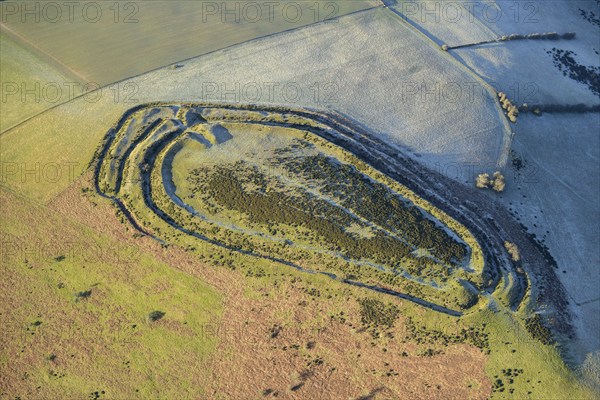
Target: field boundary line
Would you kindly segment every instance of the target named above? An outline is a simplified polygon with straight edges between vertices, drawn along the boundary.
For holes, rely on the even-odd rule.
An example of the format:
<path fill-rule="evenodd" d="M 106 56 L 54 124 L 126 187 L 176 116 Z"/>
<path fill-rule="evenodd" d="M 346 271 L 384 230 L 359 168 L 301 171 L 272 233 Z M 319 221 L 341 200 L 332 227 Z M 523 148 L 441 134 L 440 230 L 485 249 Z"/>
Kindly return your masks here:
<path fill-rule="evenodd" d="M 371 5 L 370 7 L 360 10 L 353 11 L 346 14 L 321 21 L 313 22 L 309 24 L 272 33 L 262 36 L 250 39 L 224 47 L 219 49 L 196 55 L 183 59 L 171 62 L 155 68 L 150 69 L 141 73 L 126 77 L 108 84 L 103 85 L 91 91 L 77 95 L 66 101 L 54 105 L 7 128 L 0 132 L 1 136 L 37 117 L 46 113 L 63 105 L 68 104 L 87 95 L 97 92 L 109 87 L 123 83 L 129 80 L 137 78 L 156 71 L 181 63 L 187 62 L 222 51 L 227 51 L 237 47 L 262 40 L 279 35 L 293 32 L 305 28 L 311 27 L 319 24 L 330 23 L 345 17 L 354 15 L 360 13 L 364 13 L 383 7 L 378 5 Z M 138 103 L 142 104 L 143 102 Z"/>
<path fill-rule="evenodd" d="M 90 81 L 82 74 L 73 69 L 64 63 L 23 36 L 0 21 L 0 31 L 4 31 L 14 38 L 16 42 L 23 42 L 27 46 L 31 47 L 35 51 L 51 59 L 52 63 L 58 64 L 61 68 L 68 72 L 76 78 L 80 79 L 80 83 L 86 83 Z"/>
<path fill-rule="evenodd" d="M 494 105 L 499 115 L 501 122 L 504 127 L 504 133 L 501 139 L 501 145 L 496 163 L 496 166 L 501 169 L 505 168 L 508 161 L 509 152 L 512 145 L 513 136 L 513 131 L 497 99 L 497 92 L 486 80 L 470 67 L 459 60 L 456 56 L 452 55 L 447 51 L 443 51 L 440 46 L 434 39 L 433 35 L 412 22 L 398 10 L 387 6 L 385 9 L 390 10 L 391 14 L 397 18 L 414 33 L 419 35 L 431 45 L 439 51 L 447 54 L 447 58 L 459 66 L 462 70 L 470 75 L 482 85 L 494 101 Z"/>

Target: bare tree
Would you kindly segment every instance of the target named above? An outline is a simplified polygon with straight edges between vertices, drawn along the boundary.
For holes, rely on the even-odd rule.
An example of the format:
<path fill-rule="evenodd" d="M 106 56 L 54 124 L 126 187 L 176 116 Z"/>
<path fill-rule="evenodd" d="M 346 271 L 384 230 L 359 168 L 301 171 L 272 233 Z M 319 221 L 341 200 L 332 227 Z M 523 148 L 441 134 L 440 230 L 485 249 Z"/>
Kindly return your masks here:
<path fill-rule="evenodd" d="M 509 100 L 504 92 L 500 92 L 498 93 L 499 101 L 503 109 L 507 111 L 507 116 L 509 120 L 513 123 L 516 123 L 518 114 L 519 114 L 518 107 L 516 106 Z"/>
<path fill-rule="evenodd" d="M 504 191 L 505 187 L 505 179 L 503 175 L 498 171 L 496 171 L 493 175 L 494 179 L 491 181 L 492 189 L 498 192 L 500 192 Z"/>
<path fill-rule="evenodd" d="M 479 188 L 488 188 L 490 183 L 489 174 L 487 173 L 481 173 L 483 174 L 479 174 L 476 179 L 476 187 Z"/>
<path fill-rule="evenodd" d="M 507 251 L 510 255 L 512 260 L 516 262 L 520 261 L 520 255 L 519 250 L 516 244 L 506 241 L 505 240 L 504 245 Z"/>
<path fill-rule="evenodd" d="M 482 173 L 477 176 L 476 181 L 476 187 L 481 189 L 490 188 L 498 192 L 502 192 L 505 188 L 505 179 L 503 175 L 498 171 L 493 173 L 493 179 L 490 179 L 489 173 Z"/>
<path fill-rule="evenodd" d="M 518 108 L 512 105 L 510 105 L 507 110 L 508 112 L 508 117 L 511 122 L 516 123 L 518 114 L 519 114 Z"/>

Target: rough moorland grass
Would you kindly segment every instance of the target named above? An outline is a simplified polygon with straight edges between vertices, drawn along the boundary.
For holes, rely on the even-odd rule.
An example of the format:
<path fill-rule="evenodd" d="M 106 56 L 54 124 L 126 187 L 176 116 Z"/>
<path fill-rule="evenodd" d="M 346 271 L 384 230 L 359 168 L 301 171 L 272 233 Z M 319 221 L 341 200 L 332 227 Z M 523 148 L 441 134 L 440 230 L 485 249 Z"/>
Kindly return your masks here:
<path fill-rule="evenodd" d="M 548 399 L 552 398 L 561 399 L 565 398 L 594 399 L 596 395 L 580 383 L 573 372 L 565 365 L 557 347 L 546 345 L 537 338 L 531 336 L 522 320 L 501 312 L 495 313 L 488 309 L 484 309 L 478 313 L 474 313 L 465 318 L 466 325 L 486 323 L 492 350 L 486 368 L 488 375 L 493 381 L 502 380 L 503 385 L 496 387 L 492 398 L 533 398 Z M 515 369 L 522 370 L 517 377 L 513 376 Z M 503 391 L 499 390 L 503 386 Z"/>
<path fill-rule="evenodd" d="M 0 228 L 3 243 L 0 306 L 3 317 L 3 342 L 0 358 L 0 385 L 11 398 L 20 397 L 84 398 L 98 390 L 113 398 L 155 397 L 181 398 L 202 394 L 201 383 L 217 339 L 203 335 L 206 324 L 218 323 L 221 313 L 221 298 L 213 289 L 196 278 L 178 271 L 131 246 L 122 244 L 67 219 L 5 190 L 0 190 L 0 199 L 3 212 Z M 146 316 L 157 310 L 165 313 L 160 320 L 149 323 Z M 84 300 L 76 301 L 73 294 L 83 290 L 92 292 Z"/>
<path fill-rule="evenodd" d="M 448 335 L 460 334 L 463 329 L 469 331 L 473 326 L 487 334 L 489 354 L 486 369 L 491 380 L 496 383 L 499 378 L 503 385 L 497 385 L 492 398 L 568 398 L 572 393 L 578 398 L 593 398 L 593 394 L 586 390 L 577 382 L 560 357 L 558 350 L 551 346 L 547 346 L 528 335 L 525 325 L 519 316 L 511 316 L 502 311 L 493 313 L 486 304 L 458 319 L 412 305 L 407 302 L 401 302 L 400 313 L 403 317 L 410 317 L 427 328 L 438 330 Z M 363 297 L 367 294 L 356 288 L 346 289 L 340 287 L 341 283 L 323 277 L 297 273 L 286 267 L 248 256 L 231 253 L 210 245 L 206 245 L 195 250 L 212 263 L 234 269 L 241 268 L 263 272 L 255 274 L 249 281 L 247 295 L 251 298 L 262 295 L 255 289 L 267 290 L 275 302 L 278 295 L 282 295 L 276 286 L 277 277 L 283 274 L 301 275 L 303 279 L 323 293 L 329 288 L 345 293 L 349 296 Z M 177 237 L 173 230 L 159 220 L 153 219 L 152 224 L 160 228 L 162 235 L 167 235 L 183 246 L 197 246 L 198 244 L 185 235 Z M 445 348 L 443 343 L 433 342 L 422 346 L 423 355 L 432 354 Z M 132 196 L 132 202 L 141 210 L 145 209 L 139 198 Z M 386 296 L 368 293 L 368 296 L 387 302 Z M 502 309 L 501 305 L 495 303 L 494 308 Z"/>
<path fill-rule="evenodd" d="M 434 350 L 444 349 L 444 340 L 452 342 L 455 335 L 462 335 L 462 330 L 466 329 L 468 342 L 482 345 L 482 350 L 487 353 L 486 372 L 492 382 L 492 399 L 564 399 L 568 398 L 587 399 L 595 399 L 595 394 L 585 387 L 577 380 L 575 375 L 565 364 L 556 347 L 546 345 L 529 334 L 524 321 L 520 318 L 505 311 L 492 312 L 489 304 L 482 303 L 480 307 L 458 319 L 417 307 L 403 307 L 401 313 L 404 318 L 410 317 L 418 328 L 417 333 L 413 340 L 420 341 Z M 471 330 L 477 334 L 472 341 L 469 333 Z M 496 303 L 493 308 L 503 308 Z M 498 378 L 502 381 L 501 385 L 497 382 Z"/>
<path fill-rule="evenodd" d="M 455 318 L 416 306 L 408 302 L 392 301 L 398 308 L 400 317 L 405 320 L 410 318 L 418 329 L 413 336 L 406 321 L 401 324 L 406 331 L 406 337 L 398 336 L 392 339 L 382 335 L 373 342 L 385 348 L 385 343 L 391 340 L 418 344 L 417 350 L 423 356 L 447 351 L 449 344 L 457 343 L 455 336 L 465 337 L 464 342 L 480 347 L 487 356 L 486 371 L 495 390 L 492 394 L 491 399 L 564 399 L 568 398 L 587 399 L 596 398 L 594 393 L 580 384 L 561 358 L 557 348 L 546 345 L 529 335 L 524 322 L 520 318 L 509 315 L 503 311 L 495 312 L 486 304 L 460 318 Z M 389 297 L 381 294 L 366 294 L 358 288 L 345 288 L 339 283 L 320 276 L 302 275 L 302 280 L 324 293 L 341 293 L 349 300 L 367 303 L 386 305 L 394 315 L 396 308 L 391 306 Z M 266 289 L 273 299 L 285 294 L 285 289 L 274 284 L 285 267 L 274 265 L 269 267 L 267 275 L 249 280 L 249 293 L 256 293 L 250 287 Z M 342 306 L 334 316 L 341 319 L 349 308 Z M 495 385 L 498 379 L 502 380 L 502 385 Z M 470 382 L 475 386 L 480 383 Z"/>

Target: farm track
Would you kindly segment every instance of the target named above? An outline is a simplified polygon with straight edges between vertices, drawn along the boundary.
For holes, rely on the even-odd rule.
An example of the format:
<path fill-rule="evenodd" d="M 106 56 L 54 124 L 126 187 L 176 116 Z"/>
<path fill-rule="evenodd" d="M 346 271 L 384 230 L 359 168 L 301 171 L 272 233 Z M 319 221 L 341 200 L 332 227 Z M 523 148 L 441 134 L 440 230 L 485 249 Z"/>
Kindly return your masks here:
<path fill-rule="evenodd" d="M 517 287 L 509 303 L 513 312 L 519 309 L 528 290 L 537 307 L 544 307 L 553 317 L 553 328 L 564 334 L 572 334 L 565 293 L 550 265 L 549 255 L 522 227 L 508 212 L 484 194 L 453 181 L 427 169 L 395 148 L 380 140 L 369 130 L 347 116 L 333 111 L 324 112 L 308 109 L 293 109 L 270 106 L 242 105 L 207 103 L 184 104 L 189 107 L 266 112 L 279 112 L 316 121 L 329 128 L 325 129 L 297 123 L 282 123 L 266 121 L 240 121 L 247 123 L 289 127 L 308 131 L 341 147 L 381 172 L 402 184 L 449 215 L 469 229 L 481 245 L 485 261 L 484 270 L 493 281 L 482 294 L 491 294 L 503 277 L 511 276 Z M 227 249 L 281 263 L 309 273 L 319 273 L 340 280 L 337 276 L 324 272 L 307 270 L 288 261 L 231 248 L 201 235 L 183 228 L 152 201 L 152 188 L 148 172 L 142 177 L 143 196 L 147 207 L 162 219 L 179 231 Z M 145 107 L 169 106 L 171 103 L 152 103 L 131 108 L 108 133 L 102 149 L 97 153 L 95 182 L 96 190 L 103 196 L 115 201 L 121 209 L 126 208 L 120 199 L 101 193 L 98 172 L 115 135 L 123 126 L 129 116 Z M 460 312 L 443 307 L 409 295 L 355 281 L 341 280 L 345 283 L 396 296 L 449 315 L 460 316 Z M 503 249 L 505 239 L 518 243 L 524 261 L 522 266 L 526 273 L 517 273 Z M 154 162 L 160 149 L 154 147 L 150 161 Z M 532 289 L 528 282 L 528 276 L 536 284 Z M 144 234 L 149 234 L 134 223 L 134 227 Z M 184 131 L 180 129 L 175 133 L 170 138 L 176 137 Z M 159 146 L 164 147 L 168 141 L 160 141 Z M 134 222 L 130 213 L 125 213 L 129 220 Z M 241 122 L 233 118 L 228 122 Z"/>

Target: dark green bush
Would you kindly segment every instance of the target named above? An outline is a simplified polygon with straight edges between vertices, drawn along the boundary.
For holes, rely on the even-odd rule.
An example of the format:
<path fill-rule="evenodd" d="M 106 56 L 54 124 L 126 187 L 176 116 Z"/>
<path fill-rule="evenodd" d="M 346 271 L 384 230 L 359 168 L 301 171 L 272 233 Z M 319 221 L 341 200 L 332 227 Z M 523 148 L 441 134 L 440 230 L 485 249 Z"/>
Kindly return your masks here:
<path fill-rule="evenodd" d="M 91 290 L 87 290 L 85 291 L 81 291 L 75 294 L 75 301 L 79 301 L 79 300 L 88 298 L 91 296 L 92 292 Z"/>
<path fill-rule="evenodd" d="M 150 322 L 154 322 L 160 320 L 165 314 L 165 312 L 164 312 L 156 310 L 149 313 L 148 318 L 148 319 Z"/>
<path fill-rule="evenodd" d="M 551 332 L 543 323 L 541 316 L 537 313 L 534 317 L 528 318 L 525 322 L 526 329 L 530 333 L 532 337 L 540 341 L 544 344 L 549 345 L 555 343 Z"/>
<path fill-rule="evenodd" d="M 363 298 L 358 300 L 361 307 L 360 313 L 361 317 L 361 322 L 365 325 L 373 327 L 390 328 L 392 327 L 397 319 L 399 312 L 399 308 L 395 305 L 390 303 L 386 304 L 379 300 L 370 298 Z"/>

